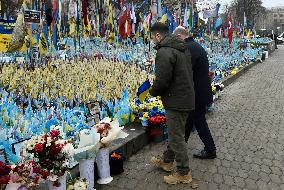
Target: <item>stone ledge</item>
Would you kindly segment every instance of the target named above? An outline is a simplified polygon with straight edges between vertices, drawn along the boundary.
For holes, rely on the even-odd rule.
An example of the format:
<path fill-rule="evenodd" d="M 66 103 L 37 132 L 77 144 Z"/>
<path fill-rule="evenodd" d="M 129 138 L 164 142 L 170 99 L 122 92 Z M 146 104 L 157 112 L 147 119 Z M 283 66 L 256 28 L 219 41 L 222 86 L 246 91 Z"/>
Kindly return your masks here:
<path fill-rule="evenodd" d="M 254 62 L 243 68 L 238 72 L 234 75 L 229 75 L 231 76 L 225 77 L 225 78 L 221 80 L 222 84 L 224 84 L 225 87 L 229 85 L 235 81 L 241 76 L 245 73 L 251 68 L 261 62 L 257 61 L 255 62 Z"/>

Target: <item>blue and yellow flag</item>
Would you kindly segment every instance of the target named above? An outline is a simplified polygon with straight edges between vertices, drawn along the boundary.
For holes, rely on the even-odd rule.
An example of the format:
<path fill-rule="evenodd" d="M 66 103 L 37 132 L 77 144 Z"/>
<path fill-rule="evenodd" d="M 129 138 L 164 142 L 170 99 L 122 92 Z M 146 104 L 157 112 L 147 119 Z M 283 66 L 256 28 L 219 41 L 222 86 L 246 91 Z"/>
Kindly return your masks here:
<path fill-rule="evenodd" d="M 143 102 L 144 102 L 145 99 L 149 93 L 149 92 L 151 85 L 149 80 L 146 80 L 138 89 L 137 95 L 140 101 Z"/>
<path fill-rule="evenodd" d="M 40 36 L 39 49 L 39 51 L 41 55 L 45 55 L 48 51 L 48 43 L 46 39 L 45 34 L 42 32 Z"/>
<path fill-rule="evenodd" d="M 168 12 L 166 6 L 164 9 L 163 7 L 162 14 L 161 12 L 162 16 L 159 22 L 166 24 L 165 23 L 167 22 L 168 18 Z"/>

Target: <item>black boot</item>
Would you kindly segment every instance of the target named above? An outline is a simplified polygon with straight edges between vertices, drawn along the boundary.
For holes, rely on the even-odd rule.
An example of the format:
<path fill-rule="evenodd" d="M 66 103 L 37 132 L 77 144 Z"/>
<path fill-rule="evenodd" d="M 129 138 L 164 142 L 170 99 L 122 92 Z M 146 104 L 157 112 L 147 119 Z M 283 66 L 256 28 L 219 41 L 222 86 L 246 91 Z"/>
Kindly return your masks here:
<path fill-rule="evenodd" d="M 205 159 L 215 159 L 217 157 L 216 152 L 217 151 L 208 152 L 204 150 L 203 149 L 200 153 L 196 154 L 194 154 L 194 158 Z"/>

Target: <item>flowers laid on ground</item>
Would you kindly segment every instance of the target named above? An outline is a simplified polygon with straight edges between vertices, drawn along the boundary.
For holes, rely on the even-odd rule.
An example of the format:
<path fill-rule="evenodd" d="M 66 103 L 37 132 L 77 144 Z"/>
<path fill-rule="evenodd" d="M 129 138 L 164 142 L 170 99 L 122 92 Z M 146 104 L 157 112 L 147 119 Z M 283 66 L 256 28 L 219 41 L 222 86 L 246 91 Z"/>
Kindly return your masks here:
<path fill-rule="evenodd" d="M 100 123 L 93 126 L 97 131 L 100 135 L 100 139 L 101 147 L 105 147 L 111 144 L 112 141 L 120 137 L 124 138 L 128 135 L 126 133 L 122 132 L 122 129 L 125 127 L 119 127 L 119 123 L 117 119 L 113 120 L 112 119 L 107 117 L 108 118 L 104 118 Z"/>
<path fill-rule="evenodd" d="M 24 155 L 27 159 L 31 159 L 36 169 L 37 173 L 39 173 L 43 179 L 48 180 L 54 182 L 54 186 L 60 186 L 60 183 L 58 182 L 58 178 L 64 175 L 70 163 L 73 162 L 74 148 L 72 144 L 67 141 L 62 139 L 60 135 L 60 131 L 55 130 L 51 130 L 50 133 L 44 134 L 45 135 L 34 136 L 29 140 L 25 142 L 25 151 Z"/>
<path fill-rule="evenodd" d="M 250 47 L 247 41 L 243 39 L 235 39 L 230 46 L 227 39 L 219 38 L 213 40 L 213 41 L 206 37 L 198 39 L 197 40 L 206 50 L 208 54 L 209 68 L 211 72 L 215 73 L 214 81 L 218 81 L 227 76 L 232 74 L 233 75 L 241 68 L 245 66 L 249 63 L 256 61 L 257 57 L 260 57 L 263 50 L 262 48 Z M 239 45 L 244 43 L 247 45 L 243 48 L 240 48 Z"/>
<path fill-rule="evenodd" d="M 96 129 L 92 128 L 88 129 L 84 129 L 78 132 L 78 139 L 72 144 L 75 144 L 75 152 L 74 159 L 77 161 L 89 159 L 94 158 L 96 154 L 100 147 L 99 143 L 100 141 L 100 135 L 97 131 Z"/>
<path fill-rule="evenodd" d="M 74 179 L 76 180 L 71 180 L 68 185 L 67 188 L 67 190 L 87 190 L 89 185 L 88 181 L 85 179 Z"/>
<path fill-rule="evenodd" d="M 118 175 L 124 172 L 123 163 L 125 161 L 125 157 L 123 155 L 121 151 L 115 151 L 111 153 L 110 154 L 110 171 L 111 175 Z"/>
<path fill-rule="evenodd" d="M 166 117 L 158 114 L 154 116 L 153 116 L 148 119 L 149 123 L 149 125 L 153 126 L 157 126 L 160 125 L 165 124 L 166 120 Z"/>
<path fill-rule="evenodd" d="M 1 185 L 14 184 L 18 184 L 19 188 L 22 184 L 23 187 L 29 188 L 29 189 L 38 185 L 41 181 L 41 175 L 38 168 L 37 167 L 33 161 L 30 162 L 22 163 L 21 163 L 17 165 L 6 165 L 5 163 L 1 162 L 0 161 L 0 187 L 2 186 Z"/>
<path fill-rule="evenodd" d="M 135 119 L 135 118 L 139 119 L 144 127 L 148 125 L 148 120 L 149 118 L 159 114 L 161 115 L 165 115 L 165 111 L 163 107 L 162 101 L 158 98 L 151 98 L 149 99 L 148 99 L 142 103 L 140 101 L 136 100 L 130 104 L 132 111 L 132 121 L 136 120 Z"/>
<path fill-rule="evenodd" d="M 39 169 L 35 164 L 35 162 L 31 161 L 32 162 L 23 163 L 16 165 L 18 166 L 13 167 L 12 171 L 10 173 L 10 182 L 8 183 L 18 183 L 23 185 L 28 188 L 28 189 L 33 187 L 38 186 L 42 179 L 42 177 Z"/>
<path fill-rule="evenodd" d="M 111 154 L 111 158 L 118 160 L 121 160 L 122 159 L 122 155 L 116 152 L 114 152 Z"/>

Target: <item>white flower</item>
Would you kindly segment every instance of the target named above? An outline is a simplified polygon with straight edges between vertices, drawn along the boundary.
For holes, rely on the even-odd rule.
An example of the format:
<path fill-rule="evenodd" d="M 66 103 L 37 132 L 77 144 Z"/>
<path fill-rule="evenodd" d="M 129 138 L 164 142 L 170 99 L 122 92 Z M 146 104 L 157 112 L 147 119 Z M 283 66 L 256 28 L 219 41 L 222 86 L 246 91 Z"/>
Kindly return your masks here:
<path fill-rule="evenodd" d="M 34 144 L 28 144 L 27 147 L 27 149 L 31 151 L 32 150 L 34 149 Z"/>
<path fill-rule="evenodd" d="M 67 141 L 63 140 L 58 140 L 54 143 L 57 144 L 63 144 Z"/>
<path fill-rule="evenodd" d="M 60 132 L 59 136 L 60 134 L 60 137 L 64 138 L 65 134 L 63 130 L 63 127 L 59 125 L 56 126 L 54 125 L 50 127 L 50 131 L 53 130 L 59 131 Z"/>
<path fill-rule="evenodd" d="M 72 144 L 70 143 L 69 143 L 65 145 L 62 150 L 62 153 L 68 155 L 70 157 L 71 157 L 75 154 L 75 150 Z"/>
<path fill-rule="evenodd" d="M 74 185 L 74 189 L 79 190 L 86 190 L 88 187 L 89 183 L 88 182 L 84 182 L 80 180 L 77 180 Z"/>
<path fill-rule="evenodd" d="M 58 178 L 58 176 L 54 175 L 50 175 L 50 177 L 49 175 L 47 179 L 51 181 L 56 181 Z"/>
<path fill-rule="evenodd" d="M 69 161 L 68 160 L 66 161 L 61 165 L 64 167 L 69 167 L 70 165 Z"/>
<path fill-rule="evenodd" d="M 47 137 L 47 144 L 50 144 L 52 140 L 52 138 L 51 137 Z"/>

